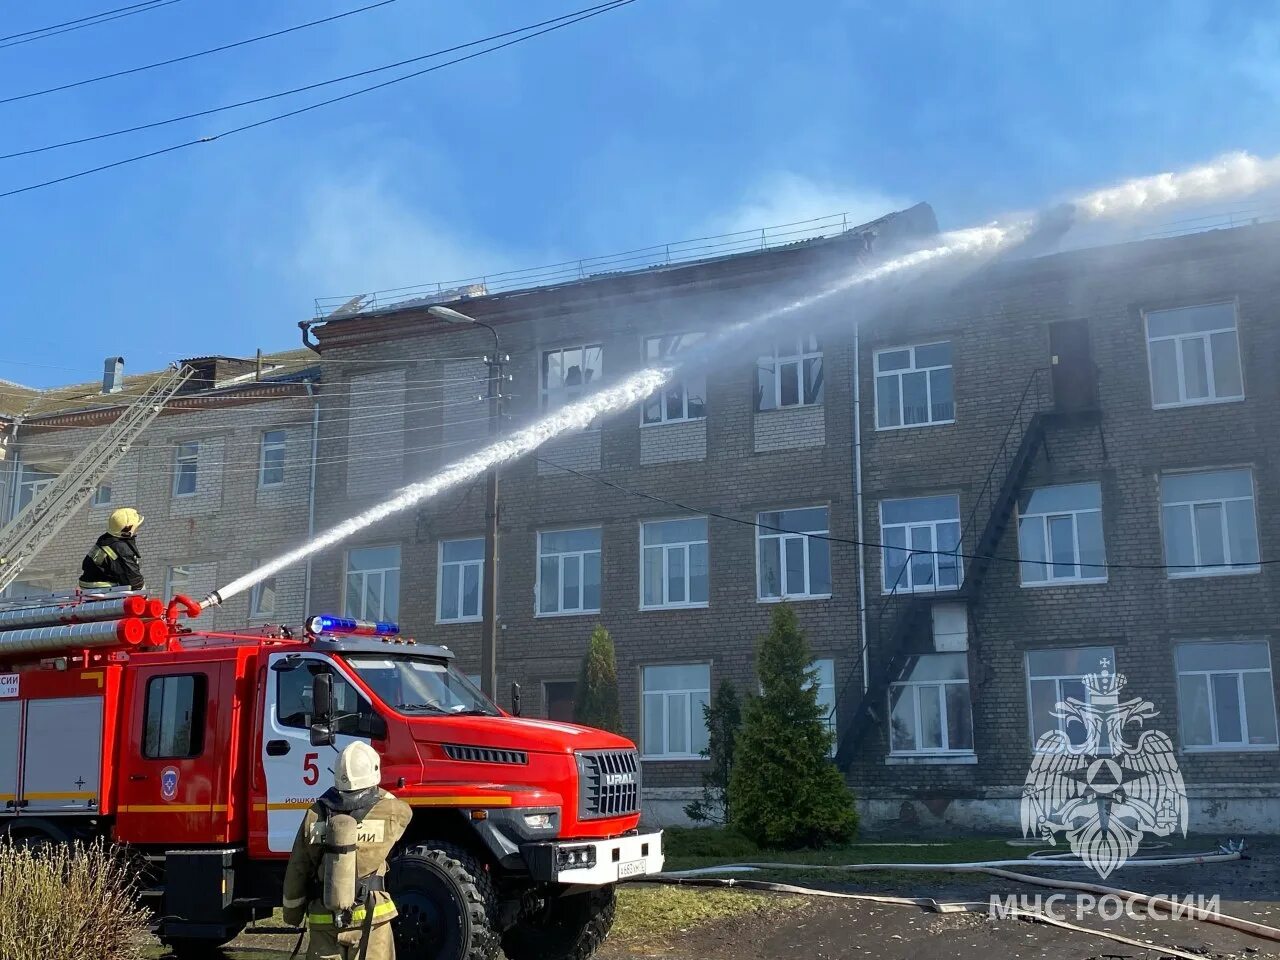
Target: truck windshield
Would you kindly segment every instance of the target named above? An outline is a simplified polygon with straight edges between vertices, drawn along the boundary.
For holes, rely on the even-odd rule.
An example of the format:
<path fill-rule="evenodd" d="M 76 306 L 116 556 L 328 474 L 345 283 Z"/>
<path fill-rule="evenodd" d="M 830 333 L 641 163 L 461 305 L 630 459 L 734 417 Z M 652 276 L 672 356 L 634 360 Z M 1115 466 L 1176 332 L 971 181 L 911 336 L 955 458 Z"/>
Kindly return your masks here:
<path fill-rule="evenodd" d="M 469 680 L 439 661 L 421 658 L 395 657 L 391 658 L 372 655 L 348 655 L 345 659 L 360 677 L 385 704 L 399 712 L 407 714 L 485 715 L 498 716 L 498 710 Z"/>

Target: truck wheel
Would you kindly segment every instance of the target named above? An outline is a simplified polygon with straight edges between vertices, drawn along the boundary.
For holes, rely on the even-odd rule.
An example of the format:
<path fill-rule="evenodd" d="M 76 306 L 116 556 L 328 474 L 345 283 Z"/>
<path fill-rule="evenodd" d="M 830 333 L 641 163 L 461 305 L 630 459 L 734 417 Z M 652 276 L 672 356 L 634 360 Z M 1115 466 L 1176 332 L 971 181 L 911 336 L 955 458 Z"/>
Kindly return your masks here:
<path fill-rule="evenodd" d="M 228 936 L 217 938 L 177 938 L 170 940 L 162 937 L 161 942 L 169 952 L 166 956 L 182 960 L 222 960 L 225 956 L 221 948 L 232 942 L 242 931 L 238 930 Z"/>
<path fill-rule="evenodd" d="M 499 944 L 494 922 L 496 903 L 491 879 L 483 863 L 462 847 L 442 842 L 428 842 L 409 849 L 390 861 L 387 882 L 399 915 L 393 922 L 397 955 L 408 960 L 494 960 Z"/>
<path fill-rule="evenodd" d="M 503 935 L 502 946 L 509 960 L 587 960 L 592 957 L 608 935 L 614 921 L 616 906 L 615 888 L 611 886 L 577 894 L 564 896 L 550 895 L 538 909 L 521 916 L 516 925 Z"/>

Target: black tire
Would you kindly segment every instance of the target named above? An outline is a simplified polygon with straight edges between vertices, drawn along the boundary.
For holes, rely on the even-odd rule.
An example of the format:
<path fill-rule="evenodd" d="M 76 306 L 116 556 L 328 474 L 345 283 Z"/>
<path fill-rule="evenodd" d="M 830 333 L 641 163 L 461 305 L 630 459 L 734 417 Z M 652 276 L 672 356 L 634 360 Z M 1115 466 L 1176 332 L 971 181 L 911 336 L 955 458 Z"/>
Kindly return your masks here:
<path fill-rule="evenodd" d="M 502 941 L 503 949 L 509 960 L 589 960 L 597 951 L 613 926 L 616 910 L 615 888 L 611 886 L 568 896 L 549 896 L 536 911 L 522 916 L 513 927 L 504 934 Z"/>
<path fill-rule="evenodd" d="M 33 848 L 71 843 L 78 836 L 49 821 L 37 819 L 24 821 L 19 819 L 9 823 L 4 832 L 6 839 L 17 846 Z"/>
<path fill-rule="evenodd" d="M 397 955 L 402 960 L 494 960 L 500 946 L 495 922 L 496 902 L 491 878 L 484 864 L 464 848 L 442 842 L 427 842 L 407 850 L 390 860 L 387 884 L 399 914 L 393 922 Z"/>

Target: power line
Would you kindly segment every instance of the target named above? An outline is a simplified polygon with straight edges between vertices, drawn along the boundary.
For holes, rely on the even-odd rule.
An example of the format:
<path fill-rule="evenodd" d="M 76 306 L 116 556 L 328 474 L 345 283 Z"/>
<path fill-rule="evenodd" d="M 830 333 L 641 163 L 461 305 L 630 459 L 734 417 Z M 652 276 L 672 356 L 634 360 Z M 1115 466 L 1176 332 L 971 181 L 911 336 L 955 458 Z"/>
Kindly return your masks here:
<path fill-rule="evenodd" d="M 95 83 L 187 61 L 262 41 L 338 20 L 390 4 L 397 0 L 378 0 L 380 1 L 356 9 L 249 38 L 178 57 L 84 79 L 6 98 L 0 98 L 0 105 L 30 99 Z"/>
<path fill-rule="evenodd" d="M 0 49 L 6 48 L 70 32 L 147 12 L 179 2 L 179 0 L 145 0 L 147 1 L 85 17 L 15 34 L 0 38 Z"/>
<path fill-rule="evenodd" d="M 378 67 L 250 99 L 87 137 L 64 141 L 0 155 L 1 161 L 156 128 L 184 121 L 270 101 L 397 68 L 530 31 L 538 31 L 497 46 L 424 70 L 418 71 L 326 101 L 208 137 L 193 140 L 85 172 L 89 173 L 219 138 L 365 93 L 476 57 L 578 22 L 627 4 L 635 0 L 611 0 L 601 4 L 558 17 Z"/>
<path fill-rule="evenodd" d="M 565 472 L 617 490 L 631 496 L 678 508 L 692 514 L 711 517 L 759 529 L 804 536 L 811 539 L 907 554 L 909 563 L 911 555 L 946 557 L 967 560 L 979 560 L 1005 563 L 1049 566 L 1056 562 L 1050 558 L 1042 561 L 994 555 L 980 555 L 960 552 L 906 547 L 792 530 L 685 504 L 677 501 L 629 488 L 600 476 L 594 476 L 536 455 L 535 460 Z M 1252 563 L 1174 564 L 1096 563 L 1077 562 L 1070 566 L 1098 570 L 1133 570 L 1154 571 L 1228 569 L 1249 568 L 1280 563 L 1280 559 L 1260 560 Z M 912 591 L 905 591 L 903 595 L 910 595 Z"/>

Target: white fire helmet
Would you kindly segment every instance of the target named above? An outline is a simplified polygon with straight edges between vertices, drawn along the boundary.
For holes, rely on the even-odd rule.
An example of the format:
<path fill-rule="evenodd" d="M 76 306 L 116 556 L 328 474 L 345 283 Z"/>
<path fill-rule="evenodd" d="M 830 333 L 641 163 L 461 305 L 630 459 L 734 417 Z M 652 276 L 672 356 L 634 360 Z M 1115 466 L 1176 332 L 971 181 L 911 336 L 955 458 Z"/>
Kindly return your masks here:
<path fill-rule="evenodd" d="M 379 754 L 365 742 L 355 742 L 344 749 L 339 756 L 335 769 L 335 785 L 338 790 L 345 793 L 362 791 L 379 785 L 381 781 L 381 767 Z"/>

